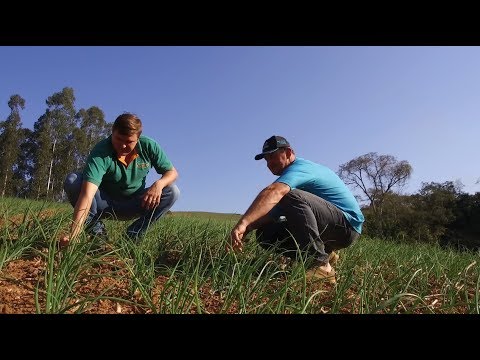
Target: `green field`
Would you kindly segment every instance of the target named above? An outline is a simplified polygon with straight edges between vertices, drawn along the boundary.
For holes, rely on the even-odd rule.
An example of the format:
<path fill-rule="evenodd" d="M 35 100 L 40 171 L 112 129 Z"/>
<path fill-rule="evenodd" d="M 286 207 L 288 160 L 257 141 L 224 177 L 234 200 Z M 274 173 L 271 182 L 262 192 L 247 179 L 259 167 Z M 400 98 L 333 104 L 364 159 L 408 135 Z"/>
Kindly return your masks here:
<path fill-rule="evenodd" d="M 239 214 L 214 213 L 210 212 L 192 212 L 179 211 L 175 212 L 171 212 L 173 216 L 182 217 L 197 218 L 217 220 L 221 220 L 228 221 L 232 220 L 237 221 L 240 219 L 241 215 Z"/>
<path fill-rule="evenodd" d="M 226 251 L 230 231 L 238 218 L 239 214 L 220 214 L 201 212 L 173 212 L 154 224 L 140 243 L 136 244 L 123 237 L 123 233 L 129 222 L 105 221 L 110 236 L 106 242 L 91 240 L 83 233 L 79 242 L 62 251 L 58 249 L 58 238 L 68 227 L 73 209 L 68 205 L 16 199 L 5 199 L 0 202 L 0 313 L 32 313 L 205 314 L 221 313 L 252 314 L 256 313 L 301 314 L 347 313 L 351 314 L 422 313 L 450 314 L 459 313 L 479 313 L 479 291 L 480 273 L 476 254 L 455 252 L 430 245 L 410 245 L 363 237 L 350 247 L 340 251 L 340 261 L 335 266 L 338 277 L 336 285 L 321 282 L 311 283 L 305 280 L 305 264 L 300 261 L 285 268 L 280 265 L 280 256 L 262 251 L 253 240 L 247 243 L 242 253 L 230 253 Z"/>

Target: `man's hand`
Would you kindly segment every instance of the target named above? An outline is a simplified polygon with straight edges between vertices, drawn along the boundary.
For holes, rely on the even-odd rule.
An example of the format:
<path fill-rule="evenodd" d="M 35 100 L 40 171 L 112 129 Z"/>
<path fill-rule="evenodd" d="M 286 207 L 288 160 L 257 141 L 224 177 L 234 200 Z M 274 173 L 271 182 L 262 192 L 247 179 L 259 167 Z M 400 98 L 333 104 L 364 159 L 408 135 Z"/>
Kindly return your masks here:
<path fill-rule="evenodd" d="M 142 203 L 142 207 L 148 210 L 152 210 L 153 209 L 159 205 L 162 193 L 163 188 L 159 185 L 155 183 L 143 194 Z"/>
<path fill-rule="evenodd" d="M 243 240 L 245 236 L 246 236 L 248 232 L 247 227 L 242 223 L 238 223 L 232 230 L 230 235 L 231 239 L 231 247 L 234 251 L 238 250 L 243 251 Z"/>

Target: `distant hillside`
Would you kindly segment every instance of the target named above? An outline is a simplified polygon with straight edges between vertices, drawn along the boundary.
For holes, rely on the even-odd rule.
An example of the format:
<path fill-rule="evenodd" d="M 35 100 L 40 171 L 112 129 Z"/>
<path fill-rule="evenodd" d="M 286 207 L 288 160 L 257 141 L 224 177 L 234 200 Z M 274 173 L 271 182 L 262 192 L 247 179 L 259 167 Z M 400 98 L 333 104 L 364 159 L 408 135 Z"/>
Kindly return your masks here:
<path fill-rule="evenodd" d="M 222 213 L 206 212 L 194 211 L 190 212 L 186 211 L 175 211 L 170 214 L 176 217 L 185 217 L 204 218 L 204 219 L 208 218 L 222 220 L 238 220 L 241 216 L 240 214 Z"/>

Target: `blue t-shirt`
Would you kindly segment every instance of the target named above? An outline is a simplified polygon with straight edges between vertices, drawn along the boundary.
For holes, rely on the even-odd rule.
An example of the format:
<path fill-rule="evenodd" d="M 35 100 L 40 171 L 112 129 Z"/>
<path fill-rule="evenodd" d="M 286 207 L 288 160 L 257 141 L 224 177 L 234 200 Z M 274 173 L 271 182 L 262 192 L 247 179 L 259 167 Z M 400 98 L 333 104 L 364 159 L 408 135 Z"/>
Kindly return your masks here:
<path fill-rule="evenodd" d="M 343 213 L 348 221 L 357 232 L 361 234 L 364 217 L 358 203 L 353 195 L 337 174 L 330 169 L 324 166 L 302 158 L 297 157 L 295 161 L 289 165 L 275 182 L 280 182 L 286 184 L 292 189 L 299 189 L 316 195 L 338 207 Z"/>

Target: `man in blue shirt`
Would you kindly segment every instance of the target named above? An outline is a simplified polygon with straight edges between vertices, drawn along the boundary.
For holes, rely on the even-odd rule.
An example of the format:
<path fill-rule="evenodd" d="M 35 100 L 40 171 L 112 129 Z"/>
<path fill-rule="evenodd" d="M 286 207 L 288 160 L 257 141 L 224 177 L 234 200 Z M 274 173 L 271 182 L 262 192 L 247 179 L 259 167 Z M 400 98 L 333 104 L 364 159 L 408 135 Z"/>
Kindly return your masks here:
<path fill-rule="evenodd" d="M 268 169 L 279 178 L 261 191 L 241 218 L 231 232 L 232 248 L 242 250 L 244 237 L 252 230 L 257 229 L 256 238 L 260 245 L 267 249 L 272 248 L 293 259 L 298 255 L 297 246 L 304 254 L 314 258 L 313 264 L 307 272 L 307 278 L 325 278 L 335 283 L 335 272 L 330 263 L 339 257 L 333 251 L 350 246 L 361 234 L 364 218 L 358 203 L 353 195 L 336 173 L 324 166 L 295 156 L 295 152 L 285 138 L 280 136 L 273 136 L 266 140 L 261 153 L 255 156 L 255 160 L 266 159 Z"/>

